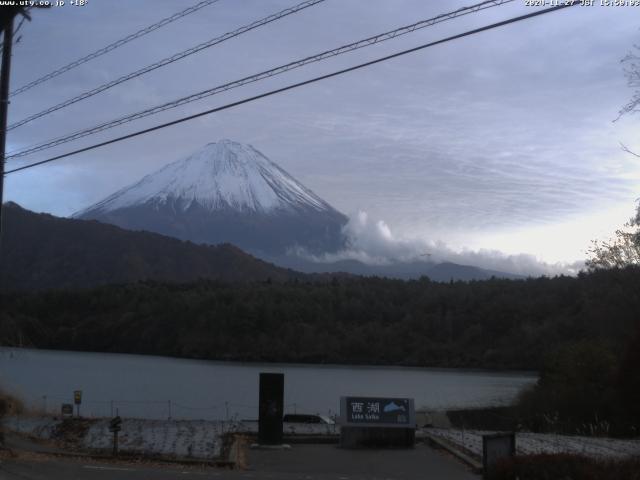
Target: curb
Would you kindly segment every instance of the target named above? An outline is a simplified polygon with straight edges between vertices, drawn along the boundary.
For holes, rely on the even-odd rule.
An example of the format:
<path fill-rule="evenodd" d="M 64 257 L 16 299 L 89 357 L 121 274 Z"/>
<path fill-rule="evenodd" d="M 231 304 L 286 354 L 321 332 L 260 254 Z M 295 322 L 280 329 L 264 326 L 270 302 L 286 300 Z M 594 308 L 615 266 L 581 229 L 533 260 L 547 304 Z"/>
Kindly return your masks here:
<path fill-rule="evenodd" d="M 339 444 L 340 435 L 305 435 L 289 436 L 285 435 L 283 438 L 283 442 L 291 444 Z"/>
<path fill-rule="evenodd" d="M 425 432 L 424 437 L 432 446 L 443 449 L 471 467 L 475 473 L 481 473 L 483 470 L 483 465 L 479 462 L 463 452 L 449 443 L 429 433 Z"/>
<path fill-rule="evenodd" d="M 283 443 L 294 445 L 295 444 L 339 444 L 340 436 L 335 434 L 325 435 L 307 434 L 291 435 L 285 434 L 283 437 Z M 239 435 L 243 435 L 254 442 L 257 442 L 257 434 L 252 432 L 250 433 L 239 433 Z"/>
<path fill-rule="evenodd" d="M 235 468 L 235 462 L 221 459 L 217 460 L 176 458 L 167 457 L 152 455 L 145 455 L 129 453 L 123 453 L 117 456 L 103 454 L 79 452 L 30 452 L 26 450 L 13 451 L 15 452 L 23 452 L 33 453 L 37 455 L 50 456 L 63 458 L 90 459 L 95 460 L 122 461 L 131 461 L 140 460 L 154 462 L 177 464 L 195 466 L 193 465 L 231 468 Z"/>

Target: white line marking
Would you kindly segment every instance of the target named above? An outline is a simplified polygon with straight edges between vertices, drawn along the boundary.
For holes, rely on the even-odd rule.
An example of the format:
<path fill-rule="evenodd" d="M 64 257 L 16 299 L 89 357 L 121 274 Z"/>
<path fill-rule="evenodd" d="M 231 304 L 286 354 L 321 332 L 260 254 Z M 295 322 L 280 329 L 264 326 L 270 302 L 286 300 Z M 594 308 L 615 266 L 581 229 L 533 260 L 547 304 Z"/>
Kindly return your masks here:
<path fill-rule="evenodd" d="M 96 466 L 88 465 L 83 465 L 83 468 L 97 470 L 118 471 L 137 471 L 134 469 L 127 468 L 111 467 Z"/>

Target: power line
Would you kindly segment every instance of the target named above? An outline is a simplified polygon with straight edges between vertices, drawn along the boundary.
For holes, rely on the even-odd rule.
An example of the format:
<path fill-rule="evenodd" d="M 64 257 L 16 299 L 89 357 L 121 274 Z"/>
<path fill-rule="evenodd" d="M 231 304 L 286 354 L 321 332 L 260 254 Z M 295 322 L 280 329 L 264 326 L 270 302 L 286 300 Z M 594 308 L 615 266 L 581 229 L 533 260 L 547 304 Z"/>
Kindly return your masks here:
<path fill-rule="evenodd" d="M 221 85 L 147 109 L 112 120 L 74 133 L 32 146 L 8 155 L 7 159 L 18 158 L 47 149 L 136 120 L 174 108 L 267 78 L 275 76 L 300 67 L 385 41 L 449 20 L 490 8 L 513 2 L 515 0 L 488 0 L 480 3 L 405 26 L 330 50 L 292 62 L 231 82 Z"/>
<path fill-rule="evenodd" d="M 307 0 L 299 4 L 263 18 L 248 25 L 239 28 L 233 31 L 217 37 L 154 63 L 143 68 L 108 82 L 65 101 L 30 116 L 9 126 L 8 130 L 14 129 L 39 118 L 76 103 L 91 97 L 125 82 L 175 62 L 189 56 L 252 30 L 273 22 L 322 2 L 326 0 Z"/>
<path fill-rule="evenodd" d="M 203 8 L 219 1 L 220 0 L 203 0 L 198 3 L 164 19 L 112 43 L 96 51 L 78 59 L 23 86 L 11 92 L 10 96 L 14 96 L 24 92 L 38 85 L 56 77 L 87 62 L 118 48 L 136 39 L 148 34 L 183 17 L 193 13 Z"/>
<path fill-rule="evenodd" d="M 304 81 L 296 83 L 264 93 L 191 115 L 112 139 L 43 160 L 7 171 L 6 174 L 14 173 L 71 156 L 125 140 L 204 116 L 284 92 L 360 69 L 411 53 L 441 44 L 500 27 L 573 6 L 580 5 L 580 3 L 568 0 L 567 3 L 505 20 L 431 42 L 350 67 Z"/>

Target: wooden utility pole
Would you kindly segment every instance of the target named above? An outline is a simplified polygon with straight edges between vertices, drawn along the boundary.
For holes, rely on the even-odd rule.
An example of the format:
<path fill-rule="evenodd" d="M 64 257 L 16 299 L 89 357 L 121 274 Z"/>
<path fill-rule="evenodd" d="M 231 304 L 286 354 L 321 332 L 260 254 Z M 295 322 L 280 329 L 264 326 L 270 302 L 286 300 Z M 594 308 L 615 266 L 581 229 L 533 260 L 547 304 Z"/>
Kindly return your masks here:
<path fill-rule="evenodd" d="M 2 63 L 0 74 L 0 247 L 2 242 L 3 206 L 3 198 L 4 182 L 7 124 L 9 97 L 9 88 L 10 76 L 11 56 L 13 41 L 13 20 L 18 11 L 8 13 L 4 20 L 2 27 L 4 32 L 3 40 Z"/>

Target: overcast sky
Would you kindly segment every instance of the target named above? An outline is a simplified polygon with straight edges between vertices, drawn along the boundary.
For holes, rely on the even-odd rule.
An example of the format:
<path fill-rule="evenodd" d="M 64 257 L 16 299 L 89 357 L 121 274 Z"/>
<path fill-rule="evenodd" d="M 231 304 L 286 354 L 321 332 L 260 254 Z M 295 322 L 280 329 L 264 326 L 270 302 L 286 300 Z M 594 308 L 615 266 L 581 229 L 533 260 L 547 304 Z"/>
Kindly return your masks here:
<path fill-rule="evenodd" d="M 581 261 L 592 238 L 604 238 L 631 216 L 640 190 L 640 160 L 620 150 L 619 141 L 640 152 L 639 117 L 628 116 L 612 122 L 631 96 L 620 61 L 640 39 L 640 7 L 575 7 L 458 40 L 233 109 L 7 177 L 5 200 L 13 200 L 30 209 L 66 216 L 101 199 L 137 179 L 218 139 L 228 138 L 253 145 L 326 200 L 359 222 L 369 222 L 382 237 L 397 243 L 418 242 L 466 252 L 469 259 L 479 250 L 496 250 L 508 255 L 524 253 L 547 263 Z M 329 0 L 9 132 L 8 151 L 14 150 L 362 38 L 465 6 L 474 1 L 374 0 Z M 23 24 L 12 62 L 12 89 L 188 6 L 196 0 L 89 0 L 84 8 L 67 5 L 33 13 L 33 22 Z M 126 73 L 295 4 L 296 0 L 223 0 L 12 99 L 10 123 Z M 521 0 L 465 17 L 185 106 L 26 158 L 28 162 L 222 104 L 340 68 L 534 10 Z M 9 161 L 8 168 L 24 164 L 20 161 Z"/>

